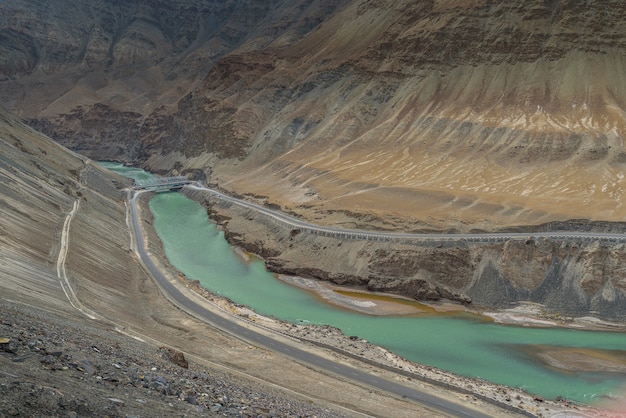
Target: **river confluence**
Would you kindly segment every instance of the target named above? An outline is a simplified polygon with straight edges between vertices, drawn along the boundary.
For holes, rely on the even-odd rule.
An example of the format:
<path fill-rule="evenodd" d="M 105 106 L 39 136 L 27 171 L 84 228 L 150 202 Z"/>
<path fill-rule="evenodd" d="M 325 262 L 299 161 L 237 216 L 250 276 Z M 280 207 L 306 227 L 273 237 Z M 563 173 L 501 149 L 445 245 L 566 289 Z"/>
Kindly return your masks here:
<path fill-rule="evenodd" d="M 522 388 L 535 395 L 554 399 L 560 396 L 571 400 L 592 404 L 607 398 L 621 398 L 626 391 L 626 334 L 618 332 L 586 331 L 560 328 L 536 328 L 496 324 L 468 314 L 432 314 L 417 316 L 373 316 L 338 308 L 328 304 L 314 294 L 280 280 L 266 270 L 262 261 L 254 258 L 246 263 L 227 242 L 222 234 L 208 218 L 205 208 L 179 193 L 160 193 L 151 198 L 150 207 L 154 217 L 154 226 L 163 243 L 168 260 L 191 280 L 199 280 L 202 286 L 214 293 L 248 306 L 261 314 L 292 322 L 333 325 L 348 335 L 357 335 L 415 362 L 433 366 L 464 376 L 474 377 L 509 386 Z M 585 367 L 574 371 L 545 363 L 545 353 L 564 352 L 586 353 L 586 358 L 601 357 L 613 359 L 616 367 L 602 369 Z M 119 164 L 105 163 L 106 167 L 130 177 L 144 178 L 150 175 L 135 168 L 123 167 Z"/>

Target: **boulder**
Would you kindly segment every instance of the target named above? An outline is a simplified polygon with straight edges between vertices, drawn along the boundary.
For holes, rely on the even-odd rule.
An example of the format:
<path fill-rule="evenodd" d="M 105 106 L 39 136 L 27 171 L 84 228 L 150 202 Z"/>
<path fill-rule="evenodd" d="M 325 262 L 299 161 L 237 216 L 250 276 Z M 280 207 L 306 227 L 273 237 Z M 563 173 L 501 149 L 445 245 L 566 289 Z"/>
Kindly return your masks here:
<path fill-rule="evenodd" d="M 187 369 L 189 366 L 188 362 L 185 358 L 184 354 L 180 351 L 176 350 L 172 348 L 165 347 L 161 347 L 163 357 L 173 363 L 183 368 Z"/>

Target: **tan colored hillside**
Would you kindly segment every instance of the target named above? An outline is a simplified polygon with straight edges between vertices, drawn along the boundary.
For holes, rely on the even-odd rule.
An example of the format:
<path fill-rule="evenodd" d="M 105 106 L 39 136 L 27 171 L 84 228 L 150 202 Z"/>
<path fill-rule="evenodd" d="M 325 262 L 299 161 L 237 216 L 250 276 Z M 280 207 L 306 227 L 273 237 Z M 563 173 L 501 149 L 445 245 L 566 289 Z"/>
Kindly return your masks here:
<path fill-rule="evenodd" d="M 250 3 L 199 6 L 195 15 L 182 2 L 173 8 L 169 20 L 160 19 L 160 2 L 144 9 L 116 8 L 107 2 L 87 19 L 103 31 L 110 53 L 99 56 L 94 34 L 74 30 L 68 39 L 77 44 L 88 41 L 85 55 L 66 53 L 64 65 L 51 65 L 52 56 L 30 56 L 25 46 L 20 50 L 28 68 L 7 60 L 0 88 L 4 102 L 60 142 L 87 155 L 131 161 L 158 172 L 186 172 L 237 193 L 255 195 L 318 222 L 390 228 L 488 229 L 576 218 L 611 221 L 625 220 L 624 194 L 626 97 L 626 13 L 620 1 L 582 3 L 562 0 L 513 2 L 489 1 L 328 1 L 314 4 L 304 1 L 268 7 Z M 18 19 L 4 24 L 3 33 L 20 33 L 21 44 L 47 45 L 45 37 Z M 62 26 L 64 17 L 55 15 L 50 24 Z M 117 27 L 106 24 L 115 15 Z"/>
<path fill-rule="evenodd" d="M 464 8 L 454 7 L 455 2 L 439 2 L 438 7 L 412 6 L 414 2 L 354 2 L 302 41 L 267 58 L 271 64 L 255 67 L 245 89 L 242 85 L 241 63 L 259 58 L 244 54 L 220 62 L 207 78 L 205 89 L 195 93 L 216 107 L 235 108 L 230 135 L 249 139 L 242 162 L 217 164 L 214 181 L 236 191 L 270 195 L 270 200 L 302 212 L 300 205 L 311 206 L 314 211 L 350 210 L 426 223 L 441 228 L 493 228 L 571 218 L 620 221 L 626 219 L 624 193 L 626 106 L 626 37 L 619 29 L 626 18 L 618 5 L 579 10 L 564 2 L 552 2 L 553 7 L 542 7 L 543 2 L 510 3 L 478 1 Z M 284 106 L 274 97 L 290 92 Z M 209 142 L 216 133 L 209 130 Z"/>

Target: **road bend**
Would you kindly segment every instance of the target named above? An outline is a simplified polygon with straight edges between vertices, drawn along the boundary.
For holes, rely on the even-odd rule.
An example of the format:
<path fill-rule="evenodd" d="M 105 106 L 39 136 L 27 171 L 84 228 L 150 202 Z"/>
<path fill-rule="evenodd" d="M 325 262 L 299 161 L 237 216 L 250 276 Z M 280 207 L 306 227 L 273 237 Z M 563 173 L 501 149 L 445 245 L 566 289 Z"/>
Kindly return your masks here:
<path fill-rule="evenodd" d="M 352 381 L 371 386 L 402 398 L 409 399 L 430 408 L 451 416 L 481 418 L 490 416 L 472 408 L 384 379 L 355 368 L 338 363 L 281 341 L 241 325 L 228 318 L 215 313 L 189 299 L 169 281 L 148 255 L 145 248 L 144 240 L 137 209 L 137 198 L 142 192 L 134 193 L 130 201 L 132 231 L 135 237 L 135 250 L 146 268 L 153 277 L 166 297 L 177 306 L 203 321 L 242 339 L 288 356 L 302 362 Z"/>

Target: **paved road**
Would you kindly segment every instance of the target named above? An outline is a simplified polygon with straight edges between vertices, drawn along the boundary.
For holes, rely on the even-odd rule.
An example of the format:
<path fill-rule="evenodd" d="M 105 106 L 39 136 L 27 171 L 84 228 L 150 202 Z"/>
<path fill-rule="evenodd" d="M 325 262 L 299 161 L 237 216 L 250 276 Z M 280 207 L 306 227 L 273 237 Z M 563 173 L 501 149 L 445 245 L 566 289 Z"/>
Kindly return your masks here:
<path fill-rule="evenodd" d="M 349 239 L 359 239 L 377 241 L 396 241 L 401 240 L 424 241 L 434 241 L 438 242 L 447 241 L 492 242 L 506 241 L 511 239 L 546 238 L 556 240 L 598 240 L 610 242 L 626 242 L 626 234 L 570 231 L 489 233 L 396 233 L 376 231 L 352 230 L 315 225 L 293 218 L 282 213 L 256 204 L 232 197 L 210 188 L 205 187 L 198 183 L 185 185 L 185 187 L 210 193 L 222 200 L 236 204 L 240 206 L 252 209 L 266 216 L 273 221 L 286 226 L 303 230 L 314 234 Z"/>
<path fill-rule="evenodd" d="M 297 360 L 354 381 L 360 382 L 398 396 L 413 400 L 425 406 L 449 415 L 459 417 L 486 417 L 490 416 L 467 407 L 430 394 L 424 393 L 370 374 L 355 368 L 343 365 L 282 342 L 243 326 L 227 318 L 210 311 L 187 298 L 175 286 L 170 283 L 162 272 L 147 255 L 144 244 L 143 235 L 137 213 L 137 206 L 136 199 L 140 193 L 135 193 L 130 200 L 131 218 L 132 229 L 135 237 L 136 250 L 142 261 L 157 283 L 167 298 L 177 306 L 198 318 L 227 332 L 251 342 L 265 347 L 273 351 L 285 354 Z"/>

